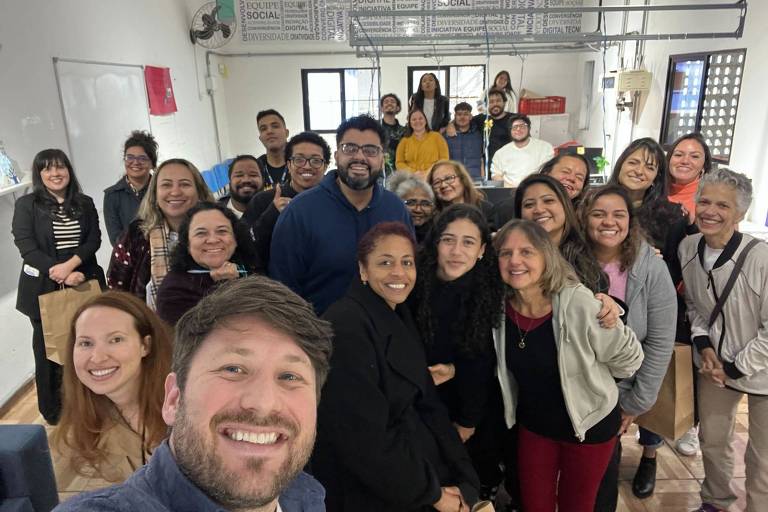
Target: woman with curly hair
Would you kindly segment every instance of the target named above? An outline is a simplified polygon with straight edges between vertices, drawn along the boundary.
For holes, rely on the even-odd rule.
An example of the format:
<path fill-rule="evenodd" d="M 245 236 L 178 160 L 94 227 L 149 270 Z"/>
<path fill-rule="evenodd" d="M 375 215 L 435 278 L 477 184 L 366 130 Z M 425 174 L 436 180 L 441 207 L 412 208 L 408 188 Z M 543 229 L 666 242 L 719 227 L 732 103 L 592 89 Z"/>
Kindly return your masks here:
<path fill-rule="evenodd" d="M 428 365 L 442 402 L 446 405 L 450 417 L 467 448 L 484 485 L 491 487 L 497 484 L 500 476 L 496 465 L 486 463 L 487 453 L 498 442 L 496 432 L 490 426 L 492 422 L 486 420 L 497 410 L 500 424 L 500 394 L 493 392 L 498 386 L 493 379 L 494 358 L 491 331 L 499 322 L 499 308 L 503 295 L 503 285 L 499 277 L 489 226 L 479 208 L 466 204 L 457 204 L 448 207 L 438 216 L 424 243 L 417 260 L 418 276 L 414 292 L 409 300 L 421 337 L 425 344 Z M 473 437 L 479 425 L 480 435 Z"/>
<path fill-rule="evenodd" d="M 217 287 L 220 283 L 246 276 L 262 269 L 261 265 L 257 263 L 254 247 L 247 228 L 229 208 L 219 203 L 202 202 L 189 210 L 179 229 L 179 240 L 171 256 L 170 269 L 158 291 L 157 302 L 157 312 L 160 317 L 171 325 L 175 325 L 181 316 Z"/>

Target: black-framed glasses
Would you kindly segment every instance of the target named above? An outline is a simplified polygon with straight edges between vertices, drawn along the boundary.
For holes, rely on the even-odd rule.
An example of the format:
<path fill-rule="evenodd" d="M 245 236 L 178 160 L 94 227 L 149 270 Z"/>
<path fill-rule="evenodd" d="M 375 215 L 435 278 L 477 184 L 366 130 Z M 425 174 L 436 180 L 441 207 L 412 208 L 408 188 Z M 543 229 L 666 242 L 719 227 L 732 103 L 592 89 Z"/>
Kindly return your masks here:
<path fill-rule="evenodd" d="M 136 155 L 126 154 L 124 157 L 124 161 L 129 164 L 133 163 L 146 164 L 150 162 L 150 158 L 144 155 Z"/>
<path fill-rule="evenodd" d="M 422 199 L 421 200 L 417 199 L 408 199 L 404 200 L 404 204 L 408 207 L 413 208 L 420 207 L 423 209 L 429 209 L 435 206 L 433 202 L 434 201 Z"/>
<path fill-rule="evenodd" d="M 342 143 L 339 147 L 342 153 L 346 155 L 355 155 L 361 149 L 365 157 L 375 157 L 382 153 L 382 147 L 377 145 L 370 144 L 362 145 L 363 146 L 353 143 Z"/>
<path fill-rule="evenodd" d="M 324 159 L 317 157 L 307 158 L 299 156 L 295 156 L 289 159 L 294 165 L 298 167 L 302 167 L 309 163 L 310 167 L 317 169 L 322 168 L 325 163 Z"/>
<path fill-rule="evenodd" d="M 456 175 L 449 175 L 442 178 L 437 179 L 433 179 L 432 184 L 433 189 L 439 188 L 443 184 L 450 185 L 454 182 L 457 177 Z"/>

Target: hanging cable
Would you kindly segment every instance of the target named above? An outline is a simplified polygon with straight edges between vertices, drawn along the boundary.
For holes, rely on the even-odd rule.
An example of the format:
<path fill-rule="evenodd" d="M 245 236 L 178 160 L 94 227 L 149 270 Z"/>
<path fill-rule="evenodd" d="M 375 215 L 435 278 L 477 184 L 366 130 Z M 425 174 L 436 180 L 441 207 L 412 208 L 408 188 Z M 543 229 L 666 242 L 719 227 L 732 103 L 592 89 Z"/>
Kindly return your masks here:
<path fill-rule="evenodd" d="M 490 87 L 489 77 L 490 65 L 490 43 L 487 22 L 487 15 L 483 15 L 483 20 L 485 37 L 486 51 L 485 96 L 484 100 L 485 118 L 483 132 L 485 163 L 485 170 L 482 182 L 484 186 L 491 177 L 490 170 L 489 146 L 491 130 L 493 125 L 493 121 L 490 117 L 488 104 L 489 100 L 489 96 L 488 92 Z"/>
<path fill-rule="evenodd" d="M 367 31 L 361 22 L 358 16 L 355 16 L 355 20 L 369 43 L 374 54 L 372 59 L 374 66 L 374 71 L 371 72 L 376 74 L 377 90 L 377 96 L 376 94 L 377 102 L 381 95 L 381 77 L 380 54 L 378 48 L 374 45 L 372 40 Z M 378 120 L 381 121 L 382 115 L 380 109 L 378 109 Z M 371 81 L 373 84 L 373 79 Z"/>

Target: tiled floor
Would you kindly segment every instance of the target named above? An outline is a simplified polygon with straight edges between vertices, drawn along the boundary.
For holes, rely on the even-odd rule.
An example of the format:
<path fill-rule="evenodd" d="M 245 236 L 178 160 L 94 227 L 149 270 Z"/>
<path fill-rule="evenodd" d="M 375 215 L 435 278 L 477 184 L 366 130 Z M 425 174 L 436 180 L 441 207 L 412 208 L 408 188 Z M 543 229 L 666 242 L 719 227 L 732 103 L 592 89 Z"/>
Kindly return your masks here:
<path fill-rule="evenodd" d="M 620 485 L 619 512 L 684 512 L 693 510 L 699 506 L 699 486 L 704 475 L 700 456 L 694 457 L 684 457 L 677 454 L 669 444 L 665 444 L 658 452 L 658 467 L 656 493 L 646 500 L 639 500 L 631 494 L 631 481 L 640 458 L 642 450 L 635 440 L 635 426 L 622 438 L 623 454 L 620 472 Z M 736 461 L 734 487 L 740 500 L 731 508 L 731 512 L 741 511 L 745 510 L 744 485 L 744 470 L 743 457 L 747 436 L 748 419 L 745 401 L 740 408 L 737 420 L 735 445 Z M 54 467 L 61 501 L 82 491 L 105 486 L 105 482 L 80 476 L 68 469 L 63 460 L 54 460 Z M 0 424 L 33 423 L 42 424 L 43 421 L 37 410 L 34 387 L 21 397 L 8 412 L 0 418 Z M 50 435 L 52 427 L 46 427 Z"/>

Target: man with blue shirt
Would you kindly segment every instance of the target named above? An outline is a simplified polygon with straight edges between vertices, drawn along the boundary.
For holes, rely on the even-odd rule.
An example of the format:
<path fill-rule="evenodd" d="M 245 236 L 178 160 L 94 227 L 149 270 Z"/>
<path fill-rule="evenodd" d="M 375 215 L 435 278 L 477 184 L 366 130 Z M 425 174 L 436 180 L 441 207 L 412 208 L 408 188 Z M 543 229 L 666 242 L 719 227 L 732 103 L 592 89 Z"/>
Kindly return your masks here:
<path fill-rule="evenodd" d="M 56 509 L 63 512 L 86 510 L 98 512 L 129 511 L 154 512 L 221 511 L 250 510 L 256 512 L 324 512 L 325 490 L 315 479 L 301 471 L 311 454 L 315 439 L 317 407 L 322 386 L 328 373 L 332 331 L 328 323 L 317 318 L 309 304 L 282 285 L 261 275 L 228 282 L 203 299 L 180 319 L 176 327 L 172 369 L 165 382 L 165 398 L 162 410 L 163 419 L 172 429 L 169 439 L 156 448 L 149 461 L 122 484 L 71 498 Z"/>
<path fill-rule="evenodd" d="M 361 115 L 342 122 L 336 133 L 337 148 L 335 158 L 338 169 L 328 172 L 319 185 L 295 197 L 280 215 L 272 237 L 269 266 L 269 276 L 285 284 L 312 304 L 318 314 L 322 314 L 331 304 L 343 296 L 357 272 L 356 252 L 359 239 L 374 225 L 387 221 L 399 221 L 412 228 L 411 219 L 402 201 L 395 195 L 376 184 L 384 166 L 384 152 L 383 143 L 386 139 L 380 124 L 369 115 Z"/>
<path fill-rule="evenodd" d="M 473 180 L 481 180 L 483 172 L 482 167 L 484 149 L 482 131 L 472 124 L 472 106 L 466 102 L 460 102 L 454 108 L 454 116 L 455 136 L 444 135 L 449 149 L 450 159 L 462 163 L 468 171 Z"/>

